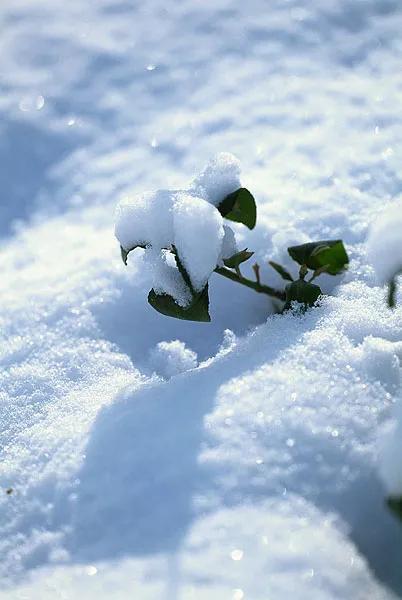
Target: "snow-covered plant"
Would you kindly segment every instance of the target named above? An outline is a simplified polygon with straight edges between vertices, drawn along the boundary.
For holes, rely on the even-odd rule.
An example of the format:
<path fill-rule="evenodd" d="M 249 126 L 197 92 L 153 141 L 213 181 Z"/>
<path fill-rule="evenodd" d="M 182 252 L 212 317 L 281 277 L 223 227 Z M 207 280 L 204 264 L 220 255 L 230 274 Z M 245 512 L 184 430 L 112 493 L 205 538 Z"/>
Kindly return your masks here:
<path fill-rule="evenodd" d="M 369 259 L 374 268 L 379 282 L 388 286 L 388 305 L 395 308 L 396 302 L 397 279 L 402 273 L 402 202 L 400 201 L 384 211 L 373 225 L 368 238 L 367 247 Z"/>
<path fill-rule="evenodd" d="M 271 265 L 287 283 L 284 289 L 278 290 L 261 282 L 259 264 L 253 266 L 255 279 L 246 278 L 241 272 L 241 265 L 252 257 L 253 253 L 246 248 L 238 250 L 234 233 L 228 222 L 241 223 L 251 230 L 255 227 L 257 215 L 256 204 L 251 192 L 240 185 L 240 162 L 231 154 L 221 153 L 211 160 L 187 190 L 161 190 L 122 200 L 117 207 L 115 234 L 120 243 L 122 259 L 127 265 L 127 256 L 136 248 L 144 249 L 146 262 L 150 265 L 153 279 L 148 301 L 152 307 L 162 314 L 181 319 L 210 322 L 208 282 L 212 272 L 284 302 L 284 309 L 290 309 L 294 301 L 307 307 L 314 304 L 322 293 L 320 287 L 311 282 L 322 273 L 337 275 L 348 265 L 348 258 L 342 240 L 325 240 L 288 248 L 289 255 L 299 266 L 299 277 L 296 281 L 281 265 L 271 261 Z M 307 280 L 309 270 L 313 271 Z"/>

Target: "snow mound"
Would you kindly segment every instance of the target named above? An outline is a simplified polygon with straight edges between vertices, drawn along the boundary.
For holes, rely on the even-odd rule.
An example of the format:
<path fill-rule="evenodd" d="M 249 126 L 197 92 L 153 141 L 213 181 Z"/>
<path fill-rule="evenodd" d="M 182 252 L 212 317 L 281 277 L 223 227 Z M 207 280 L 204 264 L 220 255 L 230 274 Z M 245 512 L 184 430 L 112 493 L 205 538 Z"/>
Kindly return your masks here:
<path fill-rule="evenodd" d="M 197 367 L 198 364 L 197 355 L 194 351 L 186 347 L 185 343 L 179 340 L 174 340 L 169 342 L 165 341 L 159 342 L 155 348 L 150 351 L 150 367 L 163 377 L 169 378 L 173 376 Z"/>
<path fill-rule="evenodd" d="M 126 558 L 113 565 L 107 562 L 89 563 L 80 566 L 55 564 L 52 568 L 41 569 L 37 574 L 34 586 L 27 583 L 17 587 L 11 599 L 53 600 L 59 590 L 63 590 L 63 600 L 97 600 L 112 597 L 124 599 L 132 597 L 145 600 L 182 598 L 186 600 L 267 600 L 267 588 L 271 597 L 283 600 L 290 598 L 321 600 L 355 599 L 392 600 L 393 595 L 381 588 L 372 575 L 367 564 L 348 539 L 344 526 L 333 514 L 323 512 L 296 495 L 289 495 L 287 504 L 271 500 L 254 503 L 246 502 L 239 508 L 224 508 L 196 520 L 187 535 L 178 554 L 165 557 L 155 556 L 147 560 Z M 0 600 L 9 600 L 10 596 L 0 591 Z"/>
<path fill-rule="evenodd" d="M 375 270 L 379 282 L 383 284 L 390 282 L 396 275 L 402 271 L 402 201 L 399 201 L 386 209 L 376 220 L 371 229 L 367 243 L 368 253 L 369 259 Z"/>

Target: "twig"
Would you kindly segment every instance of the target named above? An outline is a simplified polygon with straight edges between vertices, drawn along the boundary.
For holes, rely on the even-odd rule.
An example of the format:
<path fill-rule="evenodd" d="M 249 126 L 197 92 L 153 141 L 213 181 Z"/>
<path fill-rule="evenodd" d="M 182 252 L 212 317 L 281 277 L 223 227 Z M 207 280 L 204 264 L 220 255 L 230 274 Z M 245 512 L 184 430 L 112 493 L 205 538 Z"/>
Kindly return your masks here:
<path fill-rule="evenodd" d="M 225 267 L 216 267 L 215 272 L 225 277 L 252 289 L 259 293 L 263 293 L 269 296 L 276 298 L 280 300 L 285 301 L 286 297 L 284 291 L 277 290 L 261 283 L 257 281 L 253 281 L 248 279 L 243 276 L 239 275 Z"/>

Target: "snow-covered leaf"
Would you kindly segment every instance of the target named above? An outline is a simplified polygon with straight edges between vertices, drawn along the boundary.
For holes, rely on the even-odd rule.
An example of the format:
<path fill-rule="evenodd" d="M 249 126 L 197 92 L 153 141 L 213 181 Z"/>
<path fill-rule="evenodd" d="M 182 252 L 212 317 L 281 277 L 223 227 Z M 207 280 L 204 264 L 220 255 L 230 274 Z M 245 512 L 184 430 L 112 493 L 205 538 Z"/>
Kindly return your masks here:
<path fill-rule="evenodd" d="M 204 322 L 210 322 L 209 305 L 208 284 L 200 294 L 195 296 L 192 302 L 187 307 L 182 307 L 170 296 L 166 294 L 158 294 L 153 290 L 150 291 L 148 297 L 148 301 L 151 306 L 160 313 L 164 315 L 179 319 L 186 320 Z"/>

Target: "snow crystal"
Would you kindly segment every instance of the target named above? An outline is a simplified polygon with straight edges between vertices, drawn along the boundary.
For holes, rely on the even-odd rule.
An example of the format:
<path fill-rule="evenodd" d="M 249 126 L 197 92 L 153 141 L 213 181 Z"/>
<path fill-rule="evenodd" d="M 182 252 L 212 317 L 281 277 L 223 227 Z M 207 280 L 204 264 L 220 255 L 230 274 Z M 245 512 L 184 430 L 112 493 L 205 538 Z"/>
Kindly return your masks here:
<path fill-rule="evenodd" d="M 215 206 L 218 206 L 226 196 L 241 187 L 240 178 L 240 162 L 233 154 L 227 153 L 219 153 L 212 159 L 208 163 L 202 173 L 195 178 L 193 184 L 196 193 L 207 200 Z"/>
<path fill-rule="evenodd" d="M 185 343 L 179 340 L 174 340 L 169 342 L 165 341 L 159 342 L 150 352 L 150 367 L 163 377 L 169 378 L 173 376 L 197 367 L 198 362 L 196 353 L 190 349 L 186 347 Z"/>
<path fill-rule="evenodd" d="M 367 242 L 368 257 L 375 270 L 379 282 L 384 284 L 390 282 L 398 273 L 402 271 L 402 201 L 400 201 L 389 207 L 380 215 L 373 224 Z"/>

